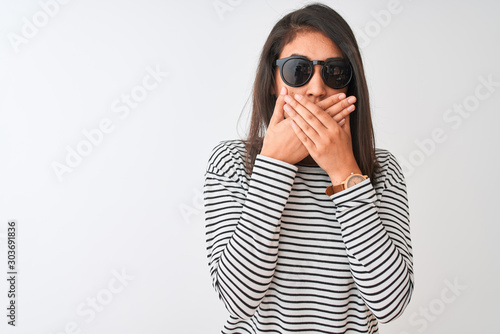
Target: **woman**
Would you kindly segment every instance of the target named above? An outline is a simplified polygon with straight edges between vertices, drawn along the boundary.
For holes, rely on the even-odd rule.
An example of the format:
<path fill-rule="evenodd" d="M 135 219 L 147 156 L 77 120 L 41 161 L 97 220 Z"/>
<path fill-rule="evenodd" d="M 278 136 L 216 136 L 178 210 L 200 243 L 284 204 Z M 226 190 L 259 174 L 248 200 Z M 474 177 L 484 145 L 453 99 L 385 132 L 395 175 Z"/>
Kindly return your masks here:
<path fill-rule="evenodd" d="M 273 28 L 263 48 L 254 85 L 253 110 L 250 132 L 246 141 L 224 141 L 215 148 L 208 163 L 205 184 L 205 211 L 208 257 L 213 286 L 230 314 L 222 333 L 287 333 L 296 332 L 319 333 L 378 333 L 378 322 L 388 322 L 400 316 L 410 300 L 413 289 L 412 251 L 409 230 L 409 214 L 404 177 L 395 159 L 387 150 L 375 149 L 368 94 L 361 58 L 355 38 L 347 23 L 332 9 L 320 4 L 313 4 L 284 16 Z"/>

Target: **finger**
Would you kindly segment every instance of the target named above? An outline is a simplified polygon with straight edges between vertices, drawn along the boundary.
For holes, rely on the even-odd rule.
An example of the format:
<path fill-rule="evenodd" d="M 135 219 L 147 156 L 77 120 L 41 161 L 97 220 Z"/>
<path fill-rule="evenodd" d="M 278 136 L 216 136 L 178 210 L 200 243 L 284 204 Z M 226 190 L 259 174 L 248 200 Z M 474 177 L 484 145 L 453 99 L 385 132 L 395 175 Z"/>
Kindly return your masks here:
<path fill-rule="evenodd" d="M 312 102 L 300 95 L 295 94 L 296 99 L 286 95 L 285 100 L 293 109 L 295 111 L 315 130 L 319 133 L 325 128 L 327 128 L 331 122 L 334 122 L 330 116 L 322 109 Z M 300 123 L 297 124 L 304 130 L 304 128 Z"/>
<path fill-rule="evenodd" d="M 297 124 L 293 119 L 290 124 L 291 124 L 293 130 L 298 138 L 307 150 L 308 152 L 312 152 L 314 150 L 315 146 L 314 142 L 307 136 Z"/>
<path fill-rule="evenodd" d="M 285 104 L 284 108 L 286 113 L 290 116 L 291 120 L 301 129 L 301 131 L 313 141 L 318 140 L 319 136 L 319 133 L 310 125 L 309 121 L 305 120 L 297 111 L 292 108 L 290 104 Z M 318 122 L 317 119 L 316 122 Z"/>
<path fill-rule="evenodd" d="M 340 101 L 346 98 L 346 94 L 344 93 L 337 93 L 339 94 L 335 94 L 315 104 L 324 110 L 326 110 Z"/>
<path fill-rule="evenodd" d="M 305 111 L 302 111 L 302 115 L 292 108 L 290 104 L 285 104 L 284 108 L 286 112 L 290 115 L 290 117 L 308 138 L 314 142 L 318 142 L 320 140 L 321 134 L 320 136 L 321 131 L 326 131 L 326 127 L 323 126 L 318 119 L 307 110 L 301 107 Z M 297 106 L 300 106 L 298 103 Z"/>
<path fill-rule="evenodd" d="M 346 117 L 355 110 L 355 105 L 350 105 L 350 106 L 344 109 L 338 113 L 334 116 L 333 115 L 333 120 L 337 121 L 338 122 Z"/>
<path fill-rule="evenodd" d="M 342 100 L 341 101 L 325 110 L 330 116 L 334 117 L 339 113 L 353 105 L 357 100 L 355 96 L 351 96 Z M 354 110 L 349 110 L 352 111 Z"/>
<path fill-rule="evenodd" d="M 286 87 L 283 87 L 277 99 L 273 113 L 273 114 L 270 120 L 269 126 L 271 126 L 275 125 L 284 119 L 284 110 L 283 108 L 285 104 L 284 98 L 287 92 L 287 91 Z"/>

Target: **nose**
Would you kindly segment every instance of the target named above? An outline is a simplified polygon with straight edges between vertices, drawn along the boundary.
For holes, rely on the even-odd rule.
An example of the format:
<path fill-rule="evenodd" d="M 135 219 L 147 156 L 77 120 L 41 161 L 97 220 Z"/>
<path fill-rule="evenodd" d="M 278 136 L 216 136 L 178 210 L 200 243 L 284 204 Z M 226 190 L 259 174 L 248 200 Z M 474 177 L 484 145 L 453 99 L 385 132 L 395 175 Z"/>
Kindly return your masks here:
<path fill-rule="evenodd" d="M 321 71 L 322 65 L 314 65 L 314 71 L 313 75 L 310 80 L 307 84 L 307 88 L 306 94 L 309 98 L 315 102 L 320 99 L 323 99 L 326 95 L 327 91 L 326 90 L 326 86 L 321 76 Z"/>

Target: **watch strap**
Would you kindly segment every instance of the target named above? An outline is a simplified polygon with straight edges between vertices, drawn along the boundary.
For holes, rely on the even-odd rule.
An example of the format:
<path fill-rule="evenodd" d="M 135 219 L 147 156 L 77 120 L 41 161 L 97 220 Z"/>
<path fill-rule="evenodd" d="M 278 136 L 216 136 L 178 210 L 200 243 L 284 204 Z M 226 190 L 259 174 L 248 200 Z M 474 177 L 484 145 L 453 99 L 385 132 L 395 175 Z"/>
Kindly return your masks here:
<path fill-rule="evenodd" d="M 344 190 L 347 189 L 347 183 L 350 177 L 354 176 L 352 175 L 357 175 L 361 176 L 366 179 L 365 180 L 369 177 L 367 175 L 355 174 L 351 173 L 351 175 L 349 175 L 345 181 L 338 185 L 333 186 L 333 185 L 328 186 L 325 191 L 326 195 L 331 196 L 334 194 Z"/>
<path fill-rule="evenodd" d="M 334 194 L 343 190 L 345 190 L 345 184 L 343 183 L 340 184 L 335 186 L 331 185 L 327 187 L 325 192 L 328 196 L 332 196 Z"/>

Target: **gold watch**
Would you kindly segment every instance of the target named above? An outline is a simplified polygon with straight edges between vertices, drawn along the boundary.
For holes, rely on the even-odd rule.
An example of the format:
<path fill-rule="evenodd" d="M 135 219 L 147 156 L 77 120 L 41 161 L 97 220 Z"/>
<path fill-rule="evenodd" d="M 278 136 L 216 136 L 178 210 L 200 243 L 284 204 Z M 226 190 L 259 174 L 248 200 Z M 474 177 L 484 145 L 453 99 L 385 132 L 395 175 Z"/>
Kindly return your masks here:
<path fill-rule="evenodd" d="M 347 179 L 340 184 L 335 186 L 332 185 L 327 187 L 325 191 L 326 195 L 330 196 L 344 190 L 357 184 L 367 179 L 368 177 L 369 176 L 365 175 L 350 173 L 352 174 L 347 177 Z"/>

